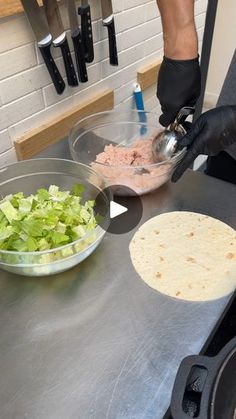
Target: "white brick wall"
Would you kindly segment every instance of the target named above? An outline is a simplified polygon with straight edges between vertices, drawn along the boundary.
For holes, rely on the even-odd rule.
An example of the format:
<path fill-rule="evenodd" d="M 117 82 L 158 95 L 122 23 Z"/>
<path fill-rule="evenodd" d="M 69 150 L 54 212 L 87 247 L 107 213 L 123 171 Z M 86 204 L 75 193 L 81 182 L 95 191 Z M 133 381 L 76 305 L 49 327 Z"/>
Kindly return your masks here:
<path fill-rule="evenodd" d="M 136 79 L 137 70 L 144 65 L 162 55 L 162 30 L 160 16 L 155 0 L 113 0 L 115 16 L 119 57 L 119 67 L 110 67 L 108 59 L 107 29 L 102 28 L 100 4 L 99 0 L 90 0 L 93 19 L 93 31 L 95 46 L 95 60 L 88 67 L 89 82 L 73 89 L 67 86 L 63 94 L 59 96 L 56 93 L 37 47 L 32 31 L 24 14 L 14 16 L 0 20 L 0 167 L 16 160 L 13 144 L 14 139 L 72 107 L 89 95 L 104 88 L 109 87 L 115 90 L 115 107 L 125 106 L 128 108 L 133 106 L 133 84 Z M 207 0 L 196 0 L 195 14 L 200 43 L 202 38 Z M 150 110 L 157 107 L 157 100 L 155 96 L 155 85 L 144 93 L 146 109 Z M 59 49 L 53 48 L 53 55 L 64 78 L 65 72 Z M 68 16 L 64 4 L 60 5 L 65 27 L 69 28 Z M 72 51 L 72 44 L 68 35 L 68 37 Z"/>

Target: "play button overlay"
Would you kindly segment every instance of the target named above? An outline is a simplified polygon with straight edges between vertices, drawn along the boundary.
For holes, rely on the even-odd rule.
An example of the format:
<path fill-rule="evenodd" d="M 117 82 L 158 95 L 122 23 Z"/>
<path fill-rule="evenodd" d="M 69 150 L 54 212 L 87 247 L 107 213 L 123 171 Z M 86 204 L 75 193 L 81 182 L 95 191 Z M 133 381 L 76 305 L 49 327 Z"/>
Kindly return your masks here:
<path fill-rule="evenodd" d="M 119 216 L 127 211 L 129 209 L 119 204 L 114 201 L 111 201 L 110 204 L 110 218 L 112 219 L 118 216 Z"/>
<path fill-rule="evenodd" d="M 110 233 L 115 234 L 124 234 L 129 232 L 135 228 L 139 223 L 142 217 L 143 209 L 142 201 L 139 195 L 132 189 L 122 185 L 111 185 L 100 192 L 95 200 L 95 212 L 99 215 L 101 220 L 99 223 L 101 227 Z M 109 217 L 109 223 L 105 222 Z"/>

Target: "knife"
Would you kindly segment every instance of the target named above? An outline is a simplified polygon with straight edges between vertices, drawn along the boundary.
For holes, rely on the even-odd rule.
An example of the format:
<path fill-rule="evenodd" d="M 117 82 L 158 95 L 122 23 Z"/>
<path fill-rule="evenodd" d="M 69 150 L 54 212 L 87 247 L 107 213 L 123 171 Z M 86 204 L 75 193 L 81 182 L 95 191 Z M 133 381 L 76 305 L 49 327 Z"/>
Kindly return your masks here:
<path fill-rule="evenodd" d="M 94 59 L 94 54 L 93 39 L 92 26 L 91 11 L 90 6 L 88 2 L 88 0 L 81 0 L 81 6 L 78 8 L 78 12 L 81 17 L 82 38 L 86 62 L 91 63 Z"/>
<path fill-rule="evenodd" d="M 49 30 L 45 15 L 41 13 L 40 8 L 36 0 L 21 0 L 21 2 L 28 19 L 36 38 L 38 46 L 48 70 L 56 90 L 59 95 L 65 90 L 65 84 L 58 69 L 54 60 L 51 54 L 50 48 L 52 41 L 52 37 Z"/>
<path fill-rule="evenodd" d="M 102 18 L 103 26 L 106 26 L 108 30 L 109 48 L 109 50 L 110 64 L 116 66 L 118 65 L 118 60 L 117 47 L 116 40 L 115 25 L 113 11 L 112 4 L 112 0 L 101 0 L 102 12 Z"/>
<path fill-rule="evenodd" d="M 56 0 L 43 0 L 43 3 L 50 31 L 52 35 L 53 41 L 53 45 L 56 47 L 60 47 L 62 54 L 65 67 L 68 84 L 71 86 L 78 86 L 78 82 L 68 43 L 64 29 L 58 5 Z"/>
<path fill-rule="evenodd" d="M 84 50 L 82 40 L 81 30 L 79 26 L 78 21 L 75 3 L 75 0 L 67 0 L 68 13 L 69 17 L 71 33 L 71 37 L 73 42 L 78 72 L 80 82 L 87 82 L 88 78 L 85 59 Z"/>

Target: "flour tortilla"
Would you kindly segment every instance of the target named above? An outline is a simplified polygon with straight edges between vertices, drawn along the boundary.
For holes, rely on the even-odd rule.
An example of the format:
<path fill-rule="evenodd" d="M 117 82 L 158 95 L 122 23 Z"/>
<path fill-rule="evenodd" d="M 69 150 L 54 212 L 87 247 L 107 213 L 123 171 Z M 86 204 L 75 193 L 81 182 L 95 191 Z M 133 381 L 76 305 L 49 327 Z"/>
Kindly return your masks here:
<path fill-rule="evenodd" d="M 129 246 L 132 263 L 137 272 L 146 284 L 158 291 L 172 297 L 192 301 L 204 301 L 218 299 L 234 291 L 236 287 L 236 231 L 224 223 L 211 217 L 196 213 L 179 211 L 162 214 L 151 219 L 141 226 L 134 236 Z"/>

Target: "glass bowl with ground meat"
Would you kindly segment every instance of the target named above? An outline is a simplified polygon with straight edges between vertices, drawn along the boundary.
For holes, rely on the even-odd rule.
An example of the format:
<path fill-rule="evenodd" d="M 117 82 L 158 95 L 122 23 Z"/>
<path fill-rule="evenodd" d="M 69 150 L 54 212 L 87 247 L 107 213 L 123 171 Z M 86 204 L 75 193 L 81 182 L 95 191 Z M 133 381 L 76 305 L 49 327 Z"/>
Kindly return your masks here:
<path fill-rule="evenodd" d="M 154 160 L 152 153 L 152 142 L 155 137 L 163 128 L 158 122 L 158 115 L 155 113 L 133 110 L 121 111 L 112 110 L 91 115 L 79 121 L 71 130 L 69 136 L 69 144 L 70 150 L 73 160 L 88 165 L 105 178 L 107 184 L 113 187 L 113 193 L 117 195 L 130 195 L 134 194 L 142 195 L 155 190 L 170 180 L 174 169 L 176 165 L 183 157 L 185 150 L 182 150 L 169 159 L 163 161 L 160 157 L 159 161 Z"/>

